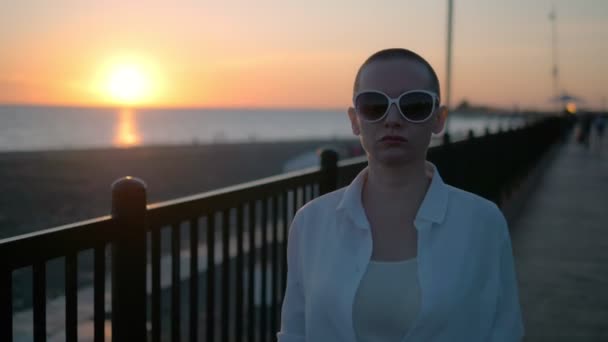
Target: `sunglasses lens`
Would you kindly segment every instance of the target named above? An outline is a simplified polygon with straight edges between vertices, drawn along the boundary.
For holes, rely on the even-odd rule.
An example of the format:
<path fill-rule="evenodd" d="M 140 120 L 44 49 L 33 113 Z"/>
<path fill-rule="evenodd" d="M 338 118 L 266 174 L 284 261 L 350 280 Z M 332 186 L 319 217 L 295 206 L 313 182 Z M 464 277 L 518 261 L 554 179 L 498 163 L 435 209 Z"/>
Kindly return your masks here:
<path fill-rule="evenodd" d="M 387 109 L 389 103 L 387 97 L 379 93 L 369 92 L 358 94 L 355 103 L 355 107 L 357 111 L 362 118 L 366 120 L 373 121 L 380 119 L 385 113 Z"/>
<path fill-rule="evenodd" d="M 415 121 L 422 121 L 428 118 L 432 114 L 434 102 L 434 98 L 429 94 L 422 92 L 413 92 L 405 95 L 400 98 L 399 104 L 401 111 L 408 119 Z"/>

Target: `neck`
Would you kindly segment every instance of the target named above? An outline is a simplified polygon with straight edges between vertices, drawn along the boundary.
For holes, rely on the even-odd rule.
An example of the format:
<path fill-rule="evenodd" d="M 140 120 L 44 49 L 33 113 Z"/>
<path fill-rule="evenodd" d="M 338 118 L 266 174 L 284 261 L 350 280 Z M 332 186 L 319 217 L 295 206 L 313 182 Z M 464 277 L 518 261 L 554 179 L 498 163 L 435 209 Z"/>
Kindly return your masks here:
<path fill-rule="evenodd" d="M 381 203 L 403 208 L 403 206 L 421 200 L 430 182 L 426 172 L 426 160 L 415 161 L 401 166 L 393 167 L 375 163 L 370 160 L 367 177 L 364 187 L 364 202 Z"/>

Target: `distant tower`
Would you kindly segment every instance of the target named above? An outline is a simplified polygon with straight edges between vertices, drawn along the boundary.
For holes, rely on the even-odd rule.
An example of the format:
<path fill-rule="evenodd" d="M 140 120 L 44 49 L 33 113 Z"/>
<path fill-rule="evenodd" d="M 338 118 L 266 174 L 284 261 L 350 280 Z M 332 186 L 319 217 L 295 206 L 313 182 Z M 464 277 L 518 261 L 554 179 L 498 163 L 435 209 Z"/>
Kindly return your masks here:
<path fill-rule="evenodd" d="M 553 88 L 554 96 L 556 99 L 560 96 L 559 91 L 559 81 L 558 60 L 557 45 L 558 39 L 557 41 L 556 20 L 556 12 L 553 6 L 549 16 L 549 20 L 551 21 L 552 29 L 552 64 L 553 64 L 552 68 Z"/>

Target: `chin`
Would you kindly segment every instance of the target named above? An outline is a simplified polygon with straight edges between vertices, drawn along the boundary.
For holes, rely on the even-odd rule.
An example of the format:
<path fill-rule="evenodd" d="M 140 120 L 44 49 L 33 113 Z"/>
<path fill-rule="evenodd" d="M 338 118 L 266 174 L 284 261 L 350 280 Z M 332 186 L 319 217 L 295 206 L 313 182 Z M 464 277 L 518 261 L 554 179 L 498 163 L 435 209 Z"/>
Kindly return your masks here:
<path fill-rule="evenodd" d="M 410 153 L 406 153 L 405 151 L 380 151 L 374 159 L 380 164 L 392 167 L 398 167 L 403 166 L 409 164 L 418 159 L 418 158 Z"/>

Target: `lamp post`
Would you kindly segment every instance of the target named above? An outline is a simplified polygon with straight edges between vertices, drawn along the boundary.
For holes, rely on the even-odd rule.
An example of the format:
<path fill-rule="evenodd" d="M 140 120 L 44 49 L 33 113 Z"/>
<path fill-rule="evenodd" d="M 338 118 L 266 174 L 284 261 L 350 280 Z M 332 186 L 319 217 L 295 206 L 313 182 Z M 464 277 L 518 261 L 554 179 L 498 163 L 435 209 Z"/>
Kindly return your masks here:
<path fill-rule="evenodd" d="M 559 97 L 559 79 L 557 46 L 557 42 L 556 19 L 556 12 L 554 6 L 548 16 L 551 22 L 552 28 L 552 71 L 553 87 L 554 97 L 557 98 Z M 559 103 L 563 107 L 563 103 Z M 558 109 L 561 110 L 562 108 Z"/>
<path fill-rule="evenodd" d="M 453 0 L 448 0 L 447 21 L 447 47 L 446 70 L 446 101 L 445 103 L 449 111 L 451 103 L 451 72 L 452 50 L 452 37 L 453 15 Z M 449 119 L 450 115 L 448 115 L 445 124 L 445 134 L 449 134 Z"/>

